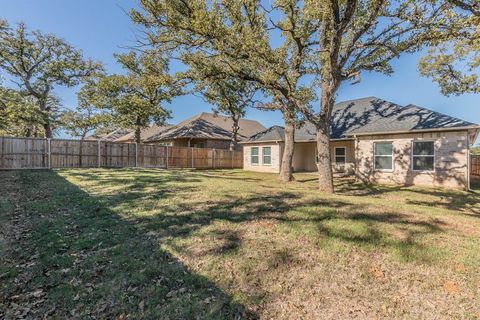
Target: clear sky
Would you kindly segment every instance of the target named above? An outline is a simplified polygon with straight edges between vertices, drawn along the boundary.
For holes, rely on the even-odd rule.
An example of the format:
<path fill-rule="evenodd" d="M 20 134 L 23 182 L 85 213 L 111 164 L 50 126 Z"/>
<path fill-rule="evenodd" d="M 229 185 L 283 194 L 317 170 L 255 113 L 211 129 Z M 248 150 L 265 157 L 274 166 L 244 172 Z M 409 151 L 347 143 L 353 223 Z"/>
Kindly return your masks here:
<path fill-rule="evenodd" d="M 125 11 L 135 5 L 135 1 L 118 0 L 0 0 L 0 17 L 6 19 L 12 24 L 23 21 L 32 29 L 39 29 L 63 38 L 76 47 L 83 50 L 84 55 L 103 62 L 109 72 L 121 72 L 113 57 L 113 52 L 120 52 L 135 43 L 135 28 Z M 338 94 L 337 101 L 374 96 L 403 105 L 411 103 L 476 123 L 480 123 L 480 95 L 467 95 L 446 97 L 441 94 L 438 87 L 427 78 L 419 77 L 416 66 L 420 54 L 406 55 L 393 62 L 395 72 L 391 77 L 375 73 L 362 74 L 361 83 L 353 85 L 347 84 L 343 85 Z M 200 98 L 193 96 L 184 96 L 175 99 L 169 107 L 172 111 L 171 123 L 175 123 L 202 111 L 209 111 L 211 107 Z M 247 118 L 256 119 L 267 127 L 275 124 L 282 125 L 283 121 L 280 112 L 266 112 L 252 109 L 247 112 Z M 61 88 L 55 91 L 66 106 L 75 106 L 76 102 L 75 89 Z"/>

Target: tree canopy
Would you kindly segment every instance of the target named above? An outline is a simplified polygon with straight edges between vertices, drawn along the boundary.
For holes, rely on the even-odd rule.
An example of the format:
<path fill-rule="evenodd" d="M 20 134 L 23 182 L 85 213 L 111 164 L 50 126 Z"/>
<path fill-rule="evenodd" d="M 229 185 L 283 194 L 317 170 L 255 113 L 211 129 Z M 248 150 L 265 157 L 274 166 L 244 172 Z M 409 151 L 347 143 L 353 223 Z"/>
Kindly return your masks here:
<path fill-rule="evenodd" d="M 3 20 L 0 29 L 0 69 L 7 73 L 19 87 L 23 97 L 29 97 L 30 101 L 38 107 L 40 111 L 41 122 L 45 136 L 52 137 L 53 131 L 52 125 L 55 121 L 55 110 L 52 103 L 54 97 L 54 89 L 58 86 L 72 87 L 77 85 L 82 78 L 89 76 L 101 69 L 101 65 L 93 60 L 85 59 L 81 51 L 76 49 L 62 39 L 50 34 L 45 34 L 38 30 L 32 31 L 28 30 L 25 24 L 21 23 L 14 29 Z"/>
<path fill-rule="evenodd" d="M 429 49 L 428 54 L 419 61 L 419 70 L 422 75 L 430 78 L 435 82 L 439 84 L 441 91 L 444 95 L 459 95 L 465 93 L 480 93 L 480 82 L 478 78 L 480 67 L 480 2 L 476 0 L 447 0 L 453 5 L 457 7 L 453 15 L 451 16 L 447 27 L 454 36 L 438 46 Z"/>
<path fill-rule="evenodd" d="M 181 87 L 177 85 L 174 78 L 168 72 L 168 62 L 159 54 L 152 51 L 146 51 L 139 53 L 132 51 L 127 54 L 116 55 L 118 61 L 127 73 L 123 74 L 114 74 L 101 77 L 96 86 L 96 94 L 92 104 L 100 108 L 111 110 L 114 115 L 114 121 L 119 125 L 126 128 L 135 128 L 136 141 L 140 143 L 140 135 L 141 129 L 147 127 L 152 121 L 161 126 L 170 116 L 170 112 L 164 105 L 181 92 Z"/>

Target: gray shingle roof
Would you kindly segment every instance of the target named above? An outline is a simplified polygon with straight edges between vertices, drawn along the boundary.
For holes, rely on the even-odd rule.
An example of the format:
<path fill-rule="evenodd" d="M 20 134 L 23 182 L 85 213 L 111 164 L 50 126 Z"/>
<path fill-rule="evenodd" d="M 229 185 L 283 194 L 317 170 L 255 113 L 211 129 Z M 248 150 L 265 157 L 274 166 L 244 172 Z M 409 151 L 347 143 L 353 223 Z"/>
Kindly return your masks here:
<path fill-rule="evenodd" d="M 403 106 L 374 97 L 368 97 L 359 99 L 341 102 L 335 105 L 332 116 L 331 135 L 331 139 L 336 139 L 347 138 L 355 134 L 379 133 L 392 132 L 405 132 L 417 130 L 442 129 L 451 129 L 478 126 L 472 123 L 424 108 L 412 104 Z M 249 139 L 248 142 L 273 141 L 284 141 L 284 132 L 283 127 L 275 126 L 257 134 Z M 315 140 L 315 128 L 311 123 L 307 123 L 295 131 L 295 141 L 311 141 Z M 271 128 L 275 128 L 276 134 L 272 135 Z"/>
<path fill-rule="evenodd" d="M 200 138 L 221 139 L 230 140 L 232 134 L 231 130 L 233 123 L 229 117 L 204 112 L 185 120 L 180 123 L 154 135 L 146 139 L 146 142 L 150 142 L 180 138 Z M 255 120 L 241 119 L 239 121 L 239 139 L 245 139 L 265 129 L 265 127 Z"/>

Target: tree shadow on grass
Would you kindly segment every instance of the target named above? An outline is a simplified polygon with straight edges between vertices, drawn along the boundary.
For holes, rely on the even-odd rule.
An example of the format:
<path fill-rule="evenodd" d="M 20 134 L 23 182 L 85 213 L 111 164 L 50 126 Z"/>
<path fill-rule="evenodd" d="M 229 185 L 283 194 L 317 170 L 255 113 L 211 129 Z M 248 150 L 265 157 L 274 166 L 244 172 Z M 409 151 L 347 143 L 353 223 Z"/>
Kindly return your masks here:
<path fill-rule="evenodd" d="M 370 185 L 359 182 L 345 180 L 337 184 L 337 190 L 340 194 L 360 196 L 380 197 L 386 194 L 400 192 L 404 191 L 403 197 L 406 199 L 405 203 L 414 205 L 441 208 L 454 211 L 457 211 L 469 216 L 480 217 L 480 193 L 476 192 L 468 192 L 457 190 L 425 188 L 399 185 L 378 185 L 372 184 Z M 437 199 L 432 199 L 433 196 Z"/>
<path fill-rule="evenodd" d="M 149 214 L 135 218 L 121 216 L 115 211 L 143 205 L 135 200 L 160 197 L 165 200 L 180 191 L 195 191 L 196 178 L 185 176 L 185 185 L 170 183 L 179 176 L 167 172 L 165 176 L 145 178 L 137 190 L 131 189 L 119 195 L 97 193 L 93 197 L 54 172 L 22 172 L 23 203 L 34 224 L 30 238 L 17 245 L 25 249 L 24 257 L 36 257 L 27 271 L 15 270 L 7 280 L 14 284 L 15 279 L 25 279 L 17 274 L 30 274 L 30 278 L 13 285 L 6 296 L 15 296 L 20 292 L 23 300 L 8 301 L 8 308 L 13 303 L 23 306 L 31 306 L 34 301 L 39 302 L 28 312 L 56 317 L 97 317 L 110 318 L 125 315 L 135 318 L 187 319 L 194 318 L 214 319 L 257 318 L 257 314 L 220 289 L 207 278 L 193 273 L 173 256 L 160 247 L 171 239 L 186 239 L 210 225 L 209 234 L 218 239 L 218 243 L 202 254 L 218 255 L 235 254 L 244 244 L 241 227 L 229 229 L 229 225 L 242 226 L 252 223 L 260 229 L 260 222 L 280 224 L 289 230 L 297 230 L 299 234 L 306 234 L 306 229 L 315 229 L 312 240 L 323 239 L 340 241 L 340 243 L 394 250 L 409 261 L 428 262 L 429 248 L 422 245 L 422 237 L 443 231 L 443 224 L 440 220 L 416 218 L 397 212 L 372 212 L 368 206 L 347 200 L 329 199 L 309 199 L 294 191 L 274 192 L 244 196 L 231 195 L 220 201 L 201 200 L 190 202 L 160 202 L 153 208 L 141 208 Z M 294 253 L 285 248 L 270 247 L 263 258 L 271 268 L 268 273 L 296 261 Z M 255 297 L 264 297 L 269 290 L 253 283 L 248 292 Z M 140 191 L 154 186 L 161 190 L 142 195 Z M 127 175 L 114 183 L 122 184 L 133 179 Z M 40 287 L 46 295 L 30 296 Z M 226 223 L 219 229 L 213 224 L 218 221 Z M 284 237 L 284 233 L 275 233 L 274 237 Z M 80 172 L 84 179 L 87 172 Z M 168 186 L 169 192 L 162 191 Z"/>
<path fill-rule="evenodd" d="M 21 206 L 23 218 L 31 221 L 28 235 L 23 235 L 21 240 L 11 244 L 9 271 L 3 280 L 9 283 L 1 288 L 5 298 L 0 301 L 0 315 L 13 318 L 19 316 L 56 318 L 112 318 L 187 319 L 254 319 L 258 316 L 244 307 L 206 278 L 192 272 L 176 258 L 161 248 L 156 240 L 143 233 L 132 223 L 121 217 L 98 199 L 92 197 L 54 172 L 48 171 L 21 172 L 20 188 L 23 192 L 21 201 L 15 206 Z M 20 245 L 22 252 L 17 252 Z M 20 212 L 9 212 L 16 215 Z"/>

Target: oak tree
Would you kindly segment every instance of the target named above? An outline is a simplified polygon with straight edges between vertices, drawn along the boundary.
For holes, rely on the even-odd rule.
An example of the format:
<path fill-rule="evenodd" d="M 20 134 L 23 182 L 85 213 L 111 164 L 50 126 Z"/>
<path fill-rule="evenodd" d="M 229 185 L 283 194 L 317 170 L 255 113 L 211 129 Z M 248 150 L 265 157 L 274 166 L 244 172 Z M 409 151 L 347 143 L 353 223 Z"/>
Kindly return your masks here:
<path fill-rule="evenodd" d="M 77 85 L 81 79 L 98 71 L 101 67 L 99 63 L 84 58 L 81 51 L 76 49 L 62 39 L 50 34 L 45 34 L 38 30 L 32 31 L 28 30 L 24 23 L 20 23 L 15 29 L 3 21 L 0 30 L 0 69 L 7 73 L 20 87 L 23 92 L 34 100 L 41 112 L 43 129 L 46 137 L 52 137 L 55 111 L 51 102 L 54 97 L 54 89 L 59 86 L 73 87 Z"/>
<path fill-rule="evenodd" d="M 98 81 L 97 90 L 93 104 L 100 108 L 111 110 L 115 122 L 122 127 L 129 128 L 135 128 L 135 142 L 140 143 L 141 129 L 147 127 L 152 121 L 161 126 L 170 116 L 170 112 L 164 104 L 171 101 L 171 99 L 181 93 L 181 87 L 168 72 L 168 62 L 158 52 L 148 51 L 140 52 L 132 51 L 126 54 L 117 54 L 116 58 L 125 71 L 125 74 L 114 74 L 103 77 Z"/>

